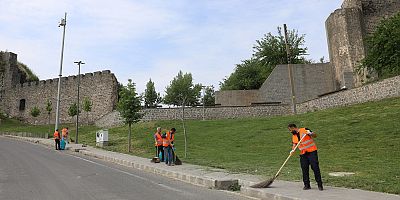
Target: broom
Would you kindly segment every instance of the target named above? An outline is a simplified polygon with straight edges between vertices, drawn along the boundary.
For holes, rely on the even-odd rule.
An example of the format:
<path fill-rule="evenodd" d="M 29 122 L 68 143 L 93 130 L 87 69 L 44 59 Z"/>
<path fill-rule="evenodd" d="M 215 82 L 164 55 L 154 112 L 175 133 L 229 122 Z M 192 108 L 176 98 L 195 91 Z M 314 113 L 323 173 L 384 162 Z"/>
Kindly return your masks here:
<path fill-rule="evenodd" d="M 278 177 L 282 169 L 285 165 L 291 156 L 291 154 L 289 154 L 289 155 L 286 160 L 285 160 L 283 164 L 275 175 L 275 176 L 270 179 L 267 180 L 256 184 L 249 187 L 254 188 L 266 188 L 272 184 L 274 180 Z M 307 134 L 304 134 L 298 143 L 293 150 L 296 150 L 304 138 Z"/>

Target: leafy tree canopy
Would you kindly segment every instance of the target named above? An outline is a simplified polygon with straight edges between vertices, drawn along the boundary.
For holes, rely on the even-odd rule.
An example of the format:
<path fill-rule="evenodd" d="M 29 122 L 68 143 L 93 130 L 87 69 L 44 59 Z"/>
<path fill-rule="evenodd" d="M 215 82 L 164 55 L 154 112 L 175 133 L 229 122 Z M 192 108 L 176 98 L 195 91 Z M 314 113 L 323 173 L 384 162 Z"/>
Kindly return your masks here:
<path fill-rule="evenodd" d="M 220 83 L 221 90 L 244 90 L 259 89 L 264 82 L 275 67 L 277 65 L 287 63 L 287 58 L 285 38 L 280 27 L 278 27 L 278 35 L 274 35 L 269 33 L 259 40 L 256 40 L 256 44 L 253 48 L 253 54 L 252 58 L 244 60 L 241 64 L 237 64 L 234 72 Z M 303 47 L 305 42 L 305 35 L 299 35 L 296 30 L 288 30 L 288 42 L 290 51 L 289 60 L 290 58 L 290 63 L 295 64 L 312 63 L 303 56 L 307 54 L 307 48 Z"/>
<path fill-rule="evenodd" d="M 41 111 L 40 110 L 37 106 L 34 106 L 31 110 L 30 114 L 31 114 L 32 117 L 36 117 L 40 115 Z"/>
<path fill-rule="evenodd" d="M 121 87 L 120 96 L 119 102 L 118 103 L 117 108 L 120 113 L 121 117 L 124 119 L 125 123 L 130 125 L 130 124 L 139 122 L 143 115 L 139 112 L 141 109 L 141 100 L 136 91 L 135 86 L 135 82 L 134 84 L 130 78 L 128 82 L 127 86 L 125 86 Z"/>
<path fill-rule="evenodd" d="M 386 78 L 394 76 L 400 75 L 400 12 L 392 17 L 388 19 L 382 21 L 378 26 L 375 32 L 366 39 L 366 46 L 367 52 L 366 57 L 362 60 L 362 64 L 358 70 L 365 69 L 370 72 L 376 72 L 379 78 Z"/>
<path fill-rule="evenodd" d="M 144 95 L 144 104 L 146 108 L 152 108 L 157 107 L 157 105 L 160 101 L 160 94 L 156 92 L 154 84 L 154 82 L 150 79 L 148 83 L 147 82 L 146 87 Z"/>
<path fill-rule="evenodd" d="M 187 73 L 183 74 L 183 72 L 179 71 L 178 75 L 172 80 L 169 86 L 167 86 L 166 90 L 166 94 L 164 98 L 164 103 L 171 105 L 181 106 L 183 105 L 194 106 L 199 104 L 199 101 L 201 89 L 201 85 L 199 84 L 193 84 L 192 74 L 191 73 Z"/>

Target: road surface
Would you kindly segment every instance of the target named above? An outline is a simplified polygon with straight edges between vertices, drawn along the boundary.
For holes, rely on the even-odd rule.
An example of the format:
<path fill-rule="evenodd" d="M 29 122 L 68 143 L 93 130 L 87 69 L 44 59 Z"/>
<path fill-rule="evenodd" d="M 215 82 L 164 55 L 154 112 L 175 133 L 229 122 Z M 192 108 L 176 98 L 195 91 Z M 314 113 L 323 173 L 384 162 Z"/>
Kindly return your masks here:
<path fill-rule="evenodd" d="M 203 199 L 249 199 L 232 192 L 213 190 L 202 187 L 194 186 L 190 184 L 143 172 L 138 170 L 116 165 L 91 158 L 85 157 L 64 151 L 57 151 L 43 146 L 16 140 L 4 137 L 0 137 L 0 199 L 36 200 L 69 200 L 73 199 L 92 200 L 143 200 L 147 199 L 152 200 L 168 200 L 172 199 L 181 200 L 188 199 L 192 200 Z"/>

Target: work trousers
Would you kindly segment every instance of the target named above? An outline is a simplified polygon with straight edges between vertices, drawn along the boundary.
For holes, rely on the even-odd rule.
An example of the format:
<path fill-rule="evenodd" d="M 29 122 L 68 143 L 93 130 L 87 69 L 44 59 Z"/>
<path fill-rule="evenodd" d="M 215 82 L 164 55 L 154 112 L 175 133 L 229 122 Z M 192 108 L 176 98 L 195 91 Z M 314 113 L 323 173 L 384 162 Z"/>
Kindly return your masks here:
<path fill-rule="evenodd" d="M 60 139 L 55 139 L 55 146 L 56 150 L 60 150 Z"/>
<path fill-rule="evenodd" d="M 173 160 L 173 156 L 172 147 L 170 146 L 166 146 L 168 147 L 164 147 L 165 156 L 165 160 L 166 164 L 172 164 Z"/>
<path fill-rule="evenodd" d="M 310 185 L 309 172 L 309 167 L 311 164 L 311 169 L 312 169 L 314 173 L 315 179 L 318 185 L 322 185 L 322 180 L 319 166 L 317 150 L 312 152 L 306 152 L 305 154 L 301 155 L 300 156 L 300 162 L 302 170 L 303 177 L 303 181 L 305 186 L 309 186 Z"/>
<path fill-rule="evenodd" d="M 162 146 L 158 146 L 156 147 L 157 149 L 157 153 L 156 157 L 158 157 L 160 155 L 160 151 L 161 153 L 160 161 L 163 162 L 164 162 L 165 158 L 164 153 L 164 147 Z"/>

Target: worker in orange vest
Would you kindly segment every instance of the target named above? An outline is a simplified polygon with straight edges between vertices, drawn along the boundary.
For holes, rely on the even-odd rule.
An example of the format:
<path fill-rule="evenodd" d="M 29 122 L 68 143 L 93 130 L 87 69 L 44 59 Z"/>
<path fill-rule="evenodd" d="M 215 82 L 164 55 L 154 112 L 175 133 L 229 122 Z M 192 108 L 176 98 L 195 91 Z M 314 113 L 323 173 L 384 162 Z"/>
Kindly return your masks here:
<path fill-rule="evenodd" d="M 61 150 L 60 147 L 60 134 L 57 128 L 54 133 L 55 146 L 56 150 Z"/>
<path fill-rule="evenodd" d="M 314 172 L 315 179 L 318 185 L 318 188 L 321 192 L 323 189 L 322 180 L 319 166 L 317 150 L 317 147 L 313 139 L 313 138 L 317 137 L 316 133 L 312 132 L 309 128 L 299 128 L 294 124 L 289 124 L 288 127 L 289 130 L 292 134 L 292 150 L 289 154 L 293 155 L 296 146 L 303 136 L 305 136 L 298 147 L 300 151 L 300 162 L 303 176 L 304 190 L 308 190 L 311 189 L 309 175 L 309 165 Z"/>
<path fill-rule="evenodd" d="M 174 165 L 173 160 L 173 151 L 172 149 L 174 145 L 174 134 L 176 130 L 175 128 L 172 128 L 169 132 L 168 131 L 163 139 L 163 144 L 165 155 L 165 161 L 168 166 Z"/>
<path fill-rule="evenodd" d="M 68 127 L 64 128 L 62 130 L 62 136 L 63 140 L 64 140 L 68 143 L 69 143 L 68 140 L 68 133 L 69 135 Z"/>
<path fill-rule="evenodd" d="M 154 135 L 155 142 L 155 146 L 157 154 L 156 157 L 159 157 L 160 153 L 161 153 L 160 161 L 163 162 L 164 162 L 164 157 L 163 140 L 161 131 L 161 127 L 158 127 L 156 133 Z"/>

